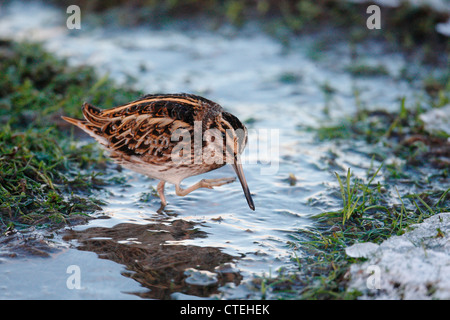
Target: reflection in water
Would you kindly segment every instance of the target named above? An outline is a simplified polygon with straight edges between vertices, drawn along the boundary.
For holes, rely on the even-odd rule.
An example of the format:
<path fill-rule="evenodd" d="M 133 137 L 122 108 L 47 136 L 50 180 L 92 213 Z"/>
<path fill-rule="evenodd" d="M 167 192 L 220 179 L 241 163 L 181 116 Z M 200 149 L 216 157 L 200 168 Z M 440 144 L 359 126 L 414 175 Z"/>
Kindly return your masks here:
<path fill-rule="evenodd" d="M 143 298 L 169 299 L 171 294 L 175 292 L 202 297 L 207 297 L 217 292 L 218 287 L 228 282 L 234 282 L 237 286 L 242 276 L 226 270 L 234 270 L 227 267 L 227 263 L 231 262 L 234 257 L 224 253 L 217 248 L 172 244 L 167 242 L 197 238 L 206 236 L 205 232 L 195 229 L 196 223 L 179 219 L 175 220 L 146 224 L 121 223 L 111 228 L 99 227 L 93 227 L 80 231 L 68 230 L 63 240 L 77 240 L 79 244 L 78 249 L 97 253 L 100 258 L 108 259 L 126 266 L 129 273 L 125 274 L 150 290 L 146 292 L 135 293 Z"/>

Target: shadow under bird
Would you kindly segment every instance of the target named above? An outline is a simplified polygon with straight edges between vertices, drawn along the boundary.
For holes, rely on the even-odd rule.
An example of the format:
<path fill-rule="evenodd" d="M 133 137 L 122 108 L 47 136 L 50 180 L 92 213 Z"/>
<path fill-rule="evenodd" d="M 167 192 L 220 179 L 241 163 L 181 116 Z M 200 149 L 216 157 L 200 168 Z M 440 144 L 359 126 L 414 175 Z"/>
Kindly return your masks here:
<path fill-rule="evenodd" d="M 234 169 L 242 186 L 249 207 L 255 211 L 254 203 L 244 175 L 240 157 L 247 143 L 248 135 L 246 128 L 237 117 L 227 112 L 218 104 L 202 97 L 190 94 L 157 94 L 146 95 L 137 100 L 124 105 L 105 110 L 84 103 L 82 109 L 85 119 L 81 120 L 65 117 L 61 118 L 79 127 L 97 140 L 109 152 L 112 159 L 119 164 L 134 171 L 159 180 L 157 188 L 163 207 L 167 204 L 164 193 L 165 182 L 174 184 L 177 195 L 184 196 L 199 188 L 211 188 L 234 182 L 236 178 L 204 179 L 185 189 L 180 188 L 180 183 L 186 178 L 208 172 L 230 163 Z"/>

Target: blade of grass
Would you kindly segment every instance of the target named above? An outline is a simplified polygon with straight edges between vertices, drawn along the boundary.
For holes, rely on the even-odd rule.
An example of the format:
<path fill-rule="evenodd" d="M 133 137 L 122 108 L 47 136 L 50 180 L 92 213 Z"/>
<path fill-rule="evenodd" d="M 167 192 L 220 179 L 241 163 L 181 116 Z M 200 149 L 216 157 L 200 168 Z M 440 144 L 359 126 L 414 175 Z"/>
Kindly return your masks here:
<path fill-rule="evenodd" d="M 399 219 L 400 221 L 399 226 L 399 230 L 402 229 L 403 215 L 405 214 L 406 216 L 406 211 L 403 200 L 402 199 L 396 186 L 395 189 L 399 198 L 401 202 L 400 218 Z M 397 225 L 397 220 L 395 220 L 393 229 L 395 229 Z"/>
<path fill-rule="evenodd" d="M 415 205 L 418 210 L 420 214 L 418 218 L 417 223 L 418 223 L 422 222 L 423 218 L 423 213 L 422 211 L 415 200 L 413 199 L 412 201 L 414 205 Z"/>
<path fill-rule="evenodd" d="M 422 200 L 419 195 L 416 195 L 416 196 L 419 200 L 429 211 L 433 216 L 435 213 L 429 205 L 425 203 L 426 202 Z"/>
<path fill-rule="evenodd" d="M 342 198 L 343 202 L 344 209 L 345 211 L 346 203 L 346 199 L 344 187 L 342 183 L 341 179 L 338 173 L 336 171 L 335 174 L 338 180 L 340 188 Z"/>
<path fill-rule="evenodd" d="M 441 201 L 441 200 L 445 199 L 445 198 L 447 194 L 450 190 L 450 188 L 448 188 L 442 195 L 437 202 L 436 201 L 435 207 L 437 207 Z"/>

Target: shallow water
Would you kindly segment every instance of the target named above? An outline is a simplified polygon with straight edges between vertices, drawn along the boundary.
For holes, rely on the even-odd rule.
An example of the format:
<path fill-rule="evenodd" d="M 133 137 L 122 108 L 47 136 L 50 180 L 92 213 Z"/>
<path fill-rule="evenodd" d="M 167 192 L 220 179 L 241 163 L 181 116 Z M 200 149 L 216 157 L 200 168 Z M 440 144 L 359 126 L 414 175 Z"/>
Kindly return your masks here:
<path fill-rule="evenodd" d="M 252 278 L 273 275 L 280 268 L 294 271 L 293 250 L 288 244 L 299 230 L 313 227 L 314 222 L 309 217 L 320 212 L 339 208 L 341 202 L 329 188 L 337 186 L 333 172 L 351 168 L 356 175 L 364 176 L 370 162 L 362 151 L 370 147 L 362 143 L 359 151 L 327 142 L 318 143 L 306 128 L 354 114 L 358 106 L 398 110 L 400 98 L 404 96 L 412 103 L 417 99 L 413 84 L 400 80 L 401 71 L 407 64 L 399 54 L 386 52 L 376 43 L 358 49 L 359 58 L 366 64 L 384 64 L 390 76 L 366 77 L 353 77 L 345 68 L 352 63 L 351 49 L 347 43 L 336 43 L 326 51 L 313 51 L 318 40 L 314 35 L 292 39 L 289 48 L 263 33 L 254 25 L 240 32 L 226 26 L 218 31 L 196 30 L 174 23 L 158 30 L 148 27 L 113 29 L 83 24 L 81 30 L 68 30 L 65 25 L 65 11 L 37 4 L 29 5 L 15 3 L 2 11 L 0 18 L 0 36 L 43 41 L 46 48 L 60 56 L 67 57 L 72 64 L 88 64 L 96 67 L 100 73 L 108 73 L 120 83 L 127 83 L 133 77 L 135 86 L 150 93 L 190 92 L 202 95 L 219 103 L 242 120 L 247 121 L 250 133 L 249 144 L 244 157 L 244 169 L 256 206 L 255 213 L 248 208 L 240 185 L 236 183 L 218 187 L 214 190 L 198 190 L 183 198 L 176 196 L 172 185 L 165 188 L 169 205 L 159 214 L 159 198 L 149 195 L 158 182 L 125 170 L 118 173 L 112 165 L 107 175 L 125 177 L 126 185 L 113 186 L 100 195 L 107 203 L 97 219 L 46 240 L 61 248 L 47 258 L 5 259 L 0 265 L 1 285 L 0 298 L 182 298 L 205 297 L 234 298 L 259 297 L 259 292 L 252 285 Z M 67 290 L 68 265 L 79 265 L 81 272 L 82 289 Z M 200 177 L 214 178 L 236 175 L 229 165 Z M 24 290 L 23 274 L 28 274 L 27 282 L 34 290 Z M 187 186 L 198 181 L 199 177 L 191 177 L 182 184 Z M 337 155 L 334 163 L 328 162 L 330 150 Z M 334 89 L 328 96 L 324 91 L 324 86 Z M 167 279 L 159 279 L 170 271 L 174 273 Z M 297 178 L 296 182 L 288 180 L 291 172 Z M 48 283 L 57 286 L 49 290 Z"/>

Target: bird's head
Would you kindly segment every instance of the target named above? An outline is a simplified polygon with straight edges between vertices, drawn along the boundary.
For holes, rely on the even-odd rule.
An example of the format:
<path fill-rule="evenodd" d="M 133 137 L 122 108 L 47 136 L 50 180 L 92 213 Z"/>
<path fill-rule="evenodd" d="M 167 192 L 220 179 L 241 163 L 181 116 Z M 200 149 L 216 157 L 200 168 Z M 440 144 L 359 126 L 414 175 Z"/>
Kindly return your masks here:
<path fill-rule="evenodd" d="M 227 112 L 223 112 L 221 121 L 220 122 L 222 130 L 222 135 L 225 139 L 224 144 L 224 148 L 226 155 L 226 161 L 231 164 L 239 179 L 249 206 L 252 210 L 256 210 L 244 174 L 240 156 L 244 150 L 248 140 L 248 132 L 246 128 L 237 117 Z"/>

